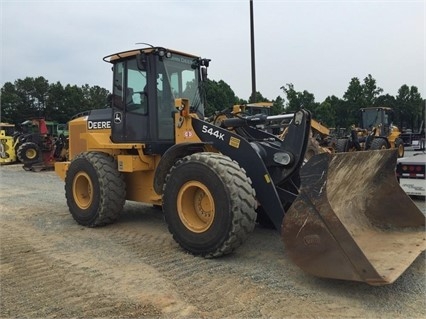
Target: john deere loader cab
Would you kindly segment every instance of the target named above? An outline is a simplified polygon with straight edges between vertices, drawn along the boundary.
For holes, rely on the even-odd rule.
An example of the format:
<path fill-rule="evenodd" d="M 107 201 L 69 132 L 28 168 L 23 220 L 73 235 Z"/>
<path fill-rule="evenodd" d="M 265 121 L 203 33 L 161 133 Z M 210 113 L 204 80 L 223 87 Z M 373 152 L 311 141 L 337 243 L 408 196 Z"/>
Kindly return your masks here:
<path fill-rule="evenodd" d="M 177 111 L 175 104 L 175 99 L 184 98 L 191 100 L 191 109 L 202 119 L 204 115 L 204 107 L 198 84 L 202 82 L 199 64 L 209 62 L 196 57 L 170 52 L 163 48 L 152 48 L 135 55 L 134 54 L 125 59 L 121 59 L 122 53 L 106 57 L 113 65 L 113 91 L 112 102 L 113 120 L 111 124 L 112 128 L 112 141 L 117 143 L 128 142 L 142 142 L 146 144 L 144 150 L 145 154 L 162 154 L 175 143 L 174 115 Z"/>
<path fill-rule="evenodd" d="M 69 161 L 55 163 L 55 172 L 65 181 L 65 194 L 70 213 L 79 224 L 90 227 L 106 225 L 118 219 L 127 200 L 162 206 L 168 229 L 181 247 L 193 254 L 211 258 L 229 254 L 242 244 L 255 225 L 257 214 L 264 214 L 281 234 L 290 257 L 304 270 L 316 276 L 361 281 L 377 285 L 391 283 L 399 277 L 425 247 L 424 229 L 424 216 L 401 189 L 394 175 L 396 157 L 388 149 L 372 153 L 358 152 L 356 158 L 350 154 L 324 154 L 313 156 L 308 162 L 303 163 L 311 125 L 310 113 L 302 108 L 295 112 L 283 140 L 256 127 L 267 122 L 269 116 L 262 114 L 244 117 L 225 118 L 219 126 L 204 120 L 202 89 L 209 60 L 161 47 L 151 47 L 110 55 L 103 59 L 113 64 L 113 92 L 110 108 L 92 111 L 69 122 Z"/>

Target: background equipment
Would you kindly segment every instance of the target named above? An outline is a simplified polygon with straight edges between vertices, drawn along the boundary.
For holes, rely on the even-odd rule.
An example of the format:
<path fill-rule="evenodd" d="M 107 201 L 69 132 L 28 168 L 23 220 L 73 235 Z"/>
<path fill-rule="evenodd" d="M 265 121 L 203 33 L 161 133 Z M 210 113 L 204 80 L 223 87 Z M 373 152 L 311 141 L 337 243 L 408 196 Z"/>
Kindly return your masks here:
<path fill-rule="evenodd" d="M 342 152 L 366 150 L 396 149 L 398 153 L 398 157 L 404 157 L 404 143 L 401 137 L 401 131 L 391 122 L 393 111 L 391 108 L 383 107 L 371 107 L 369 108 L 362 108 L 360 111 L 360 127 L 352 126 L 350 136 L 343 138 L 337 139 L 336 150 L 338 152 Z"/>
<path fill-rule="evenodd" d="M 15 146 L 16 144 L 14 139 L 15 125 L 8 123 L 0 123 L 0 164 L 8 164 L 15 163 L 17 159 Z"/>
<path fill-rule="evenodd" d="M 57 135 L 57 124 L 49 126 L 47 121 L 43 118 L 34 118 L 21 124 L 23 131 L 16 137 L 17 149 L 17 156 L 19 161 L 23 163 L 23 169 L 30 171 L 38 171 L 46 169 L 53 168 L 55 162 L 65 160 L 67 157 L 67 153 L 68 143 L 67 138 L 63 134 Z"/>

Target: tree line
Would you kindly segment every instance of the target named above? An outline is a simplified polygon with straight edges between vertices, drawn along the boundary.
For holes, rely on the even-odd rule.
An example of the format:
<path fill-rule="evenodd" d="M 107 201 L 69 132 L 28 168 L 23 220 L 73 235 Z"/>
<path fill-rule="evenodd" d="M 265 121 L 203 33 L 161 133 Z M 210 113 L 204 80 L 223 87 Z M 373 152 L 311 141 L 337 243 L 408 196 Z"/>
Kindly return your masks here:
<path fill-rule="evenodd" d="M 358 125 L 360 108 L 375 106 L 386 106 L 394 109 L 394 124 L 401 128 L 419 129 L 425 117 L 425 101 L 421 96 L 416 86 L 401 85 L 397 96 L 382 94 L 384 90 L 377 86 L 376 80 L 369 74 L 361 82 L 357 77 L 352 78 L 344 95 L 340 98 L 333 95 L 329 96 L 322 102 L 315 102 L 315 95 L 305 90 L 299 91 L 290 83 L 281 86 L 284 97 L 278 96 L 272 100 L 265 98 L 260 92 L 256 92 L 255 101 L 238 97 L 227 83 L 222 80 L 217 81 L 209 79 L 205 88 L 207 104 L 205 110 L 206 116 L 210 116 L 217 112 L 230 108 L 235 104 L 244 104 L 250 102 L 273 102 L 272 114 L 277 114 L 293 112 L 302 107 L 311 111 L 314 118 L 329 127 L 347 128 L 353 124 Z M 110 93 L 107 89 L 96 86 L 90 86 L 86 84 L 82 86 L 68 84 L 64 86 L 59 82 L 51 83 L 42 76 L 34 78 L 17 79 L 14 83 L 6 82 L 1 89 L 1 121 L 17 124 L 34 117 L 41 117 L 61 123 L 66 123 L 76 114 L 89 110 L 103 108 L 108 105 L 107 98 Z"/>
<path fill-rule="evenodd" d="M 106 107 L 107 99 L 109 92 L 107 89 L 96 86 L 90 86 L 86 84 L 82 86 L 72 85 L 68 84 L 64 87 L 60 82 L 50 83 L 43 76 L 33 78 L 28 76 L 24 79 L 18 79 L 14 83 L 6 82 L 1 89 L 1 121 L 15 124 L 19 124 L 28 119 L 40 117 L 44 117 L 47 120 L 56 121 L 60 123 L 66 123 L 75 115 L 84 111 Z"/>
<path fill-rule="evenodd" d="M 326 97 L 323 102 L 315 102 L 315 95 L 306 90 L 298 91 L 291 82 L 280 87 L 282 88 L 285 98 L 278 96 L 273 100 L 269 100 L 263 97 L 260 92 L 256 92 L 256 97 L 255 101 L 248 99 L 249 102 L 273 102 L 272 114 L 290 113 L 295 111 L 302 107 L 311 111 L 313 118 L 329 127 L 349 128 L 353 124 L 358 126 L 360 121 L 360 109 L 368 107 L 389 107 L 394 110 L 393 123 L 400 128 L 419 130 L 425 118 L 425 100 L 421 96 L 416 86 L 409 86 L 405 84 L 399 88 L 397 97 L 387 94 L 383 94 L 383 89 L 377 86 L 376 80 L 369 74 L 361 81 L 356 77 L 352 78 L 344 95 L 340 98 L 333 95 Z M 232 89 L 222 80 L 220 81 L 210 81 L 207 90 L 208 112 L 214 112 L 220 105 L 245 104 L 247 100 L 243 100 L 234 95 Z"/>

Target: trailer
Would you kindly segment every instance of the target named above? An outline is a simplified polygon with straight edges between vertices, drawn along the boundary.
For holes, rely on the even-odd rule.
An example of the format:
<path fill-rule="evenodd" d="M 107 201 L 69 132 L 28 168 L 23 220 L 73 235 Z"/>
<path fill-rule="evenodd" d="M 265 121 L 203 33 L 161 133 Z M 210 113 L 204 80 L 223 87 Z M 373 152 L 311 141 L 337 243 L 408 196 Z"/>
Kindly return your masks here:
<path fill-rule="evenodd" d="M 425 175 L 426 157 L 426 153 L 419 153 L 412 156 L 397 159 L 397 163 L 396 172 L 399 183 L 401 187 L 408 195 L 413 196 L 426 196 L 426 182 Z"/>

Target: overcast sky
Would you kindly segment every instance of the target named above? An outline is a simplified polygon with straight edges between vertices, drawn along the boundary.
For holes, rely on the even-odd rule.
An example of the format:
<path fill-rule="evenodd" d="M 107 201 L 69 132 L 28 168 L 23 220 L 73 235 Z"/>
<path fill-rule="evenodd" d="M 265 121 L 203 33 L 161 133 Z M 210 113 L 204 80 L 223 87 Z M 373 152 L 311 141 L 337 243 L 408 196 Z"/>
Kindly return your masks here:
<path fill-rule="evenodd" d="M 209 79 L 227 82 L 239 98 L 248 99 L 251 93 L 250 12 L 249 0 L 219 1 L 160 1 L 77 1 L 39 1 L 1 0 L 1 64 L 0 85 L 29 77 L 44 76 L 51 84 L 59 81 L 63 84 L 99 86 L 111 90 L 111 72 L 110 65 L 102 61 L 103 57 L 112 53 L 141 47 L 134 43 L 143 42 L 191 53 L 212 60 L 209 70 Z M 359 78 L 361 82 L 370 73 L 385 94 L 396 95 L 399 88 L 404 84 L 417 86 L 423 98 L 425 98 L 425 41 L 425 1 L 319 1 L 282 1 L 253 0 L 254 12 L 257 90 L 268 99 L 286 96 L 280 88 L 288 83 L 293 83 L 297 91 L 306 90 L 314 94 L 317 102 L 322 102 L 327 96 L 334 95 L 341 98 L 353 77 Z"/>

